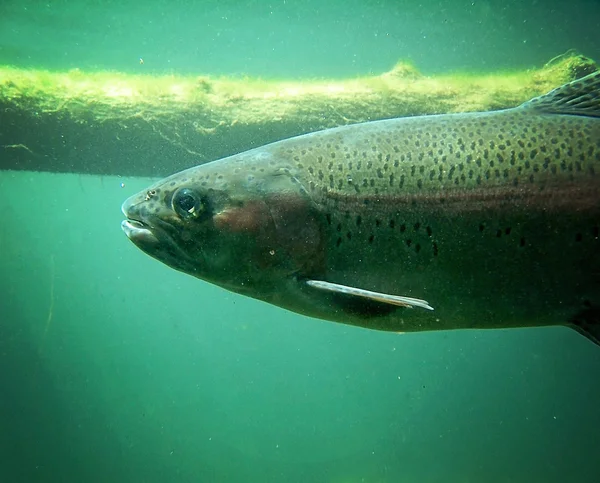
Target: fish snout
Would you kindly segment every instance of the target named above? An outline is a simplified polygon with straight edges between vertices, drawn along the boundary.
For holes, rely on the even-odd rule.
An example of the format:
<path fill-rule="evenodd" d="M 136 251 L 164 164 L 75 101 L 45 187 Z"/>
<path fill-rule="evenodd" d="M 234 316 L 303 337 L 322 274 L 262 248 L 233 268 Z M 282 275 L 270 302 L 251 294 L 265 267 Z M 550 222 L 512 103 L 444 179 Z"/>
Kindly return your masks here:
<path fill-rule="evenodd" d="M 153 233 L 151 227 L 144 220 L 143 214 L 140 211 L 140 203 L 144 200 L 141 200 L 139 195 L 134 195 L 125 200 L 121 206 L 121 210 L 126 219 L 121 222 L 121 228 L 128 238 L 136 244 L 144 243 L 148 244 L 157 242 L 157 238 Z"/>
<path fill-rule="evenodd" d="M 124 216 L 128 218 L 132 217 L 132 207 L 136 205 L 136 201 L 137 195 L 128 198 L 123 202 L 121 206 L 121 210 Z"/>

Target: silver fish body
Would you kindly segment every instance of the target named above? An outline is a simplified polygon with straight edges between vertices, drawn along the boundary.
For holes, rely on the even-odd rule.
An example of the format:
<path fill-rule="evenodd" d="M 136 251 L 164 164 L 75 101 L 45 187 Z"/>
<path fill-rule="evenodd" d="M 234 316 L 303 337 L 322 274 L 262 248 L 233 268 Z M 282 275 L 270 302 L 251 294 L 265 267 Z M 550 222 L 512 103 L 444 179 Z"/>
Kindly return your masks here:
<path fill-rule="evenodd" d="M 175 174 L 125 201 L 123 229 L 143 251 L 177 269 L 232 290 L 306 315 L 380 330 L 415 331 L 459 328 L 498 328 L 568 324 L 598 343 L 600 333 L 600 74 L 592 74 L 514 109 L 494 112 L 427 116 L 386 120 L 346 126 L 288 139 Z"/>

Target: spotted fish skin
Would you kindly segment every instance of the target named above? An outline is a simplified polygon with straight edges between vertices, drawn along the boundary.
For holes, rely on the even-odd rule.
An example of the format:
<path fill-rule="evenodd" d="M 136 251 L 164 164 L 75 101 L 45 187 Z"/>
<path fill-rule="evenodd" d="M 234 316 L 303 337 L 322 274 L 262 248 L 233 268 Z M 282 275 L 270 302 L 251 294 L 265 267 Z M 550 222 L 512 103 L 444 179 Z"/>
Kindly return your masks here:
<path fill-rule="evenodd" d="M 133 242 L 149 254 L 176 268 L 224 287 L 307 315 L 380 330 L 411 331 L 462 328 L 496 328 L 569 324 L 597 342 L 600 305 L 600 74 L 593 74 L 513 109 L 494 112 L 425 116 L 371 122 L 322 131 L 282 141 L 178 173 L 124 202 L 123 211 L 135 226 L 123 226 Z M 435 310 L 412 309 L 321 290 L 307 284 L 306 280 L 321 280 L 350 287 L 428 300 Z M 181 209 L 192 206 L 192 215 Z"/>

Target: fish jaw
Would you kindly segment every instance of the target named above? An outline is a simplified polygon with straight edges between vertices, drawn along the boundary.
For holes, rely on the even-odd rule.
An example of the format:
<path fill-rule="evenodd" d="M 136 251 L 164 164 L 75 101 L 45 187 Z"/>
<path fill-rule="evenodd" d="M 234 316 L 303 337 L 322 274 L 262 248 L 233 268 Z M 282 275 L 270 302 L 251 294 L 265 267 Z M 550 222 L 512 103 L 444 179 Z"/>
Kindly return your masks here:
<path fill-rule="evenodd" d="M 127 219 L 122 221 L 121 227 L 126 236 L 133 242 L 137 245 L 142 244 L 148 244 L 157 243 L 158 241 L 157 237 L 153 234 L 151 230 L 146 227 L 143 223 L 135 220 L 131 220 Z"/>
<path fill-rule="evenodd" d="M 204 261 L 199 257 L 191 257 L 180 247 L 175 234 L 177 230 L 177 221 L 168 210 L 156 209 L 151 210 L 150 207 L 161 206 L 164 201 L 159 190 L 152 186 L 146 190 L 128 198 L 121 206 L 121 210 L 126 219 L 121 222 L 121 228 L 130 241 L 146 254 L 168 265 L 177 270 L 192 274 L 198 270 L 198 264 Z"/>

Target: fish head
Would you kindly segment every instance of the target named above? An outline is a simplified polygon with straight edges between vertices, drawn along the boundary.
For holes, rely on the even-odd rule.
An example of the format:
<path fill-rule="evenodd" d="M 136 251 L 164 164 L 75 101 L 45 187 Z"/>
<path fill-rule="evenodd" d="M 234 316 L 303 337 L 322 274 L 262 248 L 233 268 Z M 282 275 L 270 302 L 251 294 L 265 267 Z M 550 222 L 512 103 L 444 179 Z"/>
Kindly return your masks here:
<path fill-rule="evenodd" d="M 281 293 L 283 279 L 291 280 L 315 271 L 322 263 L 322 222 L 303 186 L 295 178 L 291 167 L 276 161 L 266 152 L 248 152 L 195 167 L 170 176 L 126 200 L 121 207 L 126 219 L 122 223 L 122 229 L 131 241 L 144 252 L 173 268 L 236 292 L 282 305 L 272 299 Z"/>

